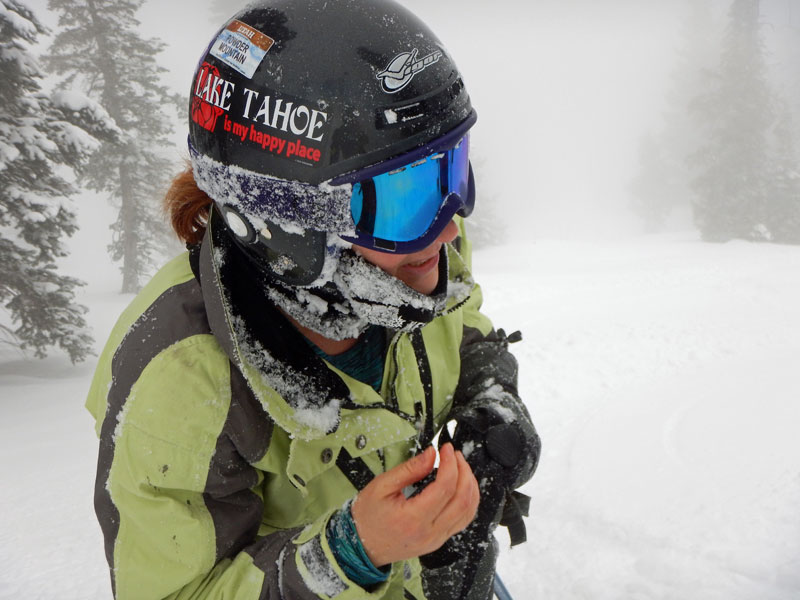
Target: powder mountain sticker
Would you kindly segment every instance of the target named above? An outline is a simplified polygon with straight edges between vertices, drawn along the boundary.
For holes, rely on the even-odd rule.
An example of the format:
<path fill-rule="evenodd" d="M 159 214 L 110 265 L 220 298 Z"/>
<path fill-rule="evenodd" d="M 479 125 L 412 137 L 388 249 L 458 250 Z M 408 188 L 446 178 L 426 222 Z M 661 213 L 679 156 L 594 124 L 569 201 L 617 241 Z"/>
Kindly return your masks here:
<path fill-rule="evenodd" d="M 415 75 L 438 61 L 443 56 L 443 52 L 438 50 L 431 53 L 422 58 L 418 59 L 418 51 L 416 48 L 410 52 L 401 53 L 391 60 L 386 69 L 376 75 L 377 78 L 382 81 L 382 87 L 385 92 L 390 93 L 395 93 L 401 90 L 408 85 Z"/>
<path fill-rule="evenodd" d="M 251 78 L 267 53 L 274 43 L 273 39 L 240 21 L 234 19 L 220 34 L 210 50 L 210 54 L 226 63 L 247 77 Z"/>

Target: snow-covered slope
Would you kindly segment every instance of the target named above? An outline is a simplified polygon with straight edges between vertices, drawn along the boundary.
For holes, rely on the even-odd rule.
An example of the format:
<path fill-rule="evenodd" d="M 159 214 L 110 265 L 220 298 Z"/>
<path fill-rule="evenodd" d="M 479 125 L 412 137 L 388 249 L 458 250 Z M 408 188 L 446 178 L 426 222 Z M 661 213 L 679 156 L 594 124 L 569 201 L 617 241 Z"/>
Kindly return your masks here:
<path fill-rule="evenodd" d="M 685 236 L 612 244 L 545 243 L 501 248 L 477 256 L 476 267 L 487 290 L 486 309 L 498 325 L 522 328 L 526 335 L 517 353 L 521 363 L 521 386 L 545 442 L 541 469 L 527 490 L 534 498 L 528 545 L 505 554 L 500 569 L 517 598 L 654 599 L 794 599 L 800 596 L 800 439 L 795 432 L 800 421 L 800 248 L 746 244 L 707 245 Z"/>

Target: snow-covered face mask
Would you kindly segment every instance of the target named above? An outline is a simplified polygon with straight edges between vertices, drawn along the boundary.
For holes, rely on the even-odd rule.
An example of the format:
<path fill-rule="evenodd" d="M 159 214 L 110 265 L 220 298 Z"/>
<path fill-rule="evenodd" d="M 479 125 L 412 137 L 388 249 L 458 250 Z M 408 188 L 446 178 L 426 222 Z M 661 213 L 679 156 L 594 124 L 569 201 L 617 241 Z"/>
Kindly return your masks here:
<path fill-rule="evenodd" d="M 309 286 L 289 286 L 268 279 L 264 279 L 264 289 L 271 300 L 300 324 L 330 339 L 339 340 L 358 337 L 370 324 L 397 330 L 411 330 L 427 323 L 443 311 L 447 300 L 447 254 L 444 246 L 440 252 L 439 271 L 439 283 L 430 295 L 417 291 L 365 259 L 350 248 L 337 244 L 327 248 L 326 265 L 320 278 Z"/>
<path fill-rule="evenodd" d="M 355 339 L 372 324 L 394 330 L 410 331 L 427 323 L 443 312 L 449 298 L 454 297 L 458 301 L 469 294 L 472 285 L 457 284 L 451 285 L 448 279 L 448 256 L 446 244 L 439 249 L 438 283 L 430 294 L 421 293 L 367 260 L 352 249 L 352 245 L 335 234 L 327 234 L 324 262 L 319 276 L 308 285 L 294 285 L 280 281 L 273 275 L 275 264 L 266 264 L 263 257 L 248 247 L 237 242 L 235 235 L 218 219 L 212 218 L 209 226 L 217 232 L 214 236 L 215 260 L 218 269 L 223 267 L 226 252 L 234 252 L 247 262 L 248 278 L 254 286 L 260 287 L 264 295 L 298 323 L 332 340 Z"/>

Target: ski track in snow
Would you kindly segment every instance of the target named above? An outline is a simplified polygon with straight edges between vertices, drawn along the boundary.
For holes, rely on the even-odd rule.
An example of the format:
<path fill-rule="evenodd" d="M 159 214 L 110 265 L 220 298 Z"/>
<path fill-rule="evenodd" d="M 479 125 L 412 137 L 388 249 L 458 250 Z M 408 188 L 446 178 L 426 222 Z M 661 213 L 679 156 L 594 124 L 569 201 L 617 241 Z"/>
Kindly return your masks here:
<path fill-rule="evenodd" d="M 499 328 L 523 330 L 524 341 L 511 347 L 520 361 L 520 389 L 543 439 L 544 451 L 538 474 L 522 489 L 533 497 L 527 543 L 509 551 L 506 533 L 498 534 L 503 549 L 498 569 L 515 599 L 668 600 L 788 600 L 800 597 L 800 442 L 795 431 L 800 420 L 800 248 L 737 243 L 708 246 L 689 234 L 651 237 L 615 243 L 542 242 L 502 246 L 476 252 L 473 266 L 486 298 L 484 309 Z M 63 355 L 37 361 L 3 349 L 0 357 L 0 443 L 2 450 L 0 505 L 0 600 L 107 600 L 111 597 L 101 537 L 91 506 L 97 444 L 90 416 L 82 407 L 94 364 L 72 367 Z M 88 272 L 89 285 L 80 301 L 88 305 L 99 349 L 128 297 L 108 294 L 108 281 L 96 284 Z"/>

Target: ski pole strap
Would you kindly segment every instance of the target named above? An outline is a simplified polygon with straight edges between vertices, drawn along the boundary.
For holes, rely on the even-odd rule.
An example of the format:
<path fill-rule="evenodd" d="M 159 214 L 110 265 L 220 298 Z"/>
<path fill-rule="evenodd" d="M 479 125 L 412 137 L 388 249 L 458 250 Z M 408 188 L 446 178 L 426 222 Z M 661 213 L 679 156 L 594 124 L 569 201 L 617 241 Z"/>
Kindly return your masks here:
<path fill-rule="evenodd" d="M 526 527 L 523 518 L 529 515 L 530 497 L 517 491 L 506 492 L 502 515 L 499 524 L 506 527 L 509 533 L 511 547 L 523 543 L 527 540 Z"/>

